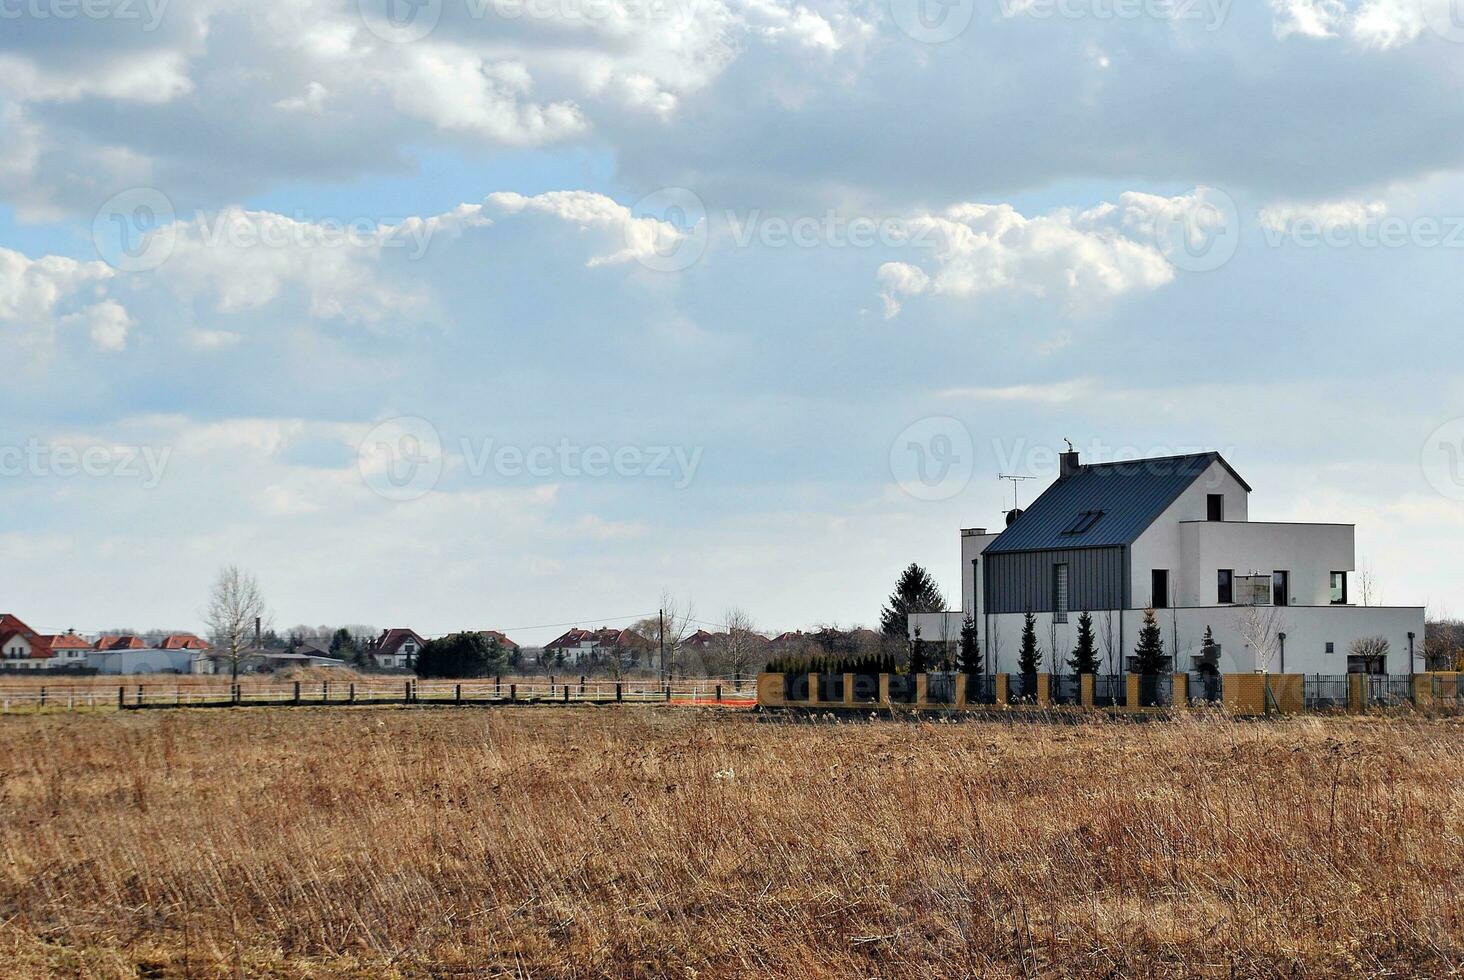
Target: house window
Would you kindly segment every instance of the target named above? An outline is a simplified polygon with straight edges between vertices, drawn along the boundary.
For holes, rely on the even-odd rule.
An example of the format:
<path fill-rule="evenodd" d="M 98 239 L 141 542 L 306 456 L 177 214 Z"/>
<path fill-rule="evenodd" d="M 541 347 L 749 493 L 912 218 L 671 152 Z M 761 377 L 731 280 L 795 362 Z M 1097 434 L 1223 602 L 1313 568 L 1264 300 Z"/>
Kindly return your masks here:
<path fill-rule="evenodd" d="M 1073 535 L 1084 533 L 1092 528 L 1103 515 L 1104 511 L 1085 511 L 1078 514 L 1060 534 Z"/>
<path fill-rule="evenodd" d="M 1223 494 L 1207 494 L 1207 521 L 1216 522 L 1220 522 L 1224 520 L 1224 498 Z"/>
<path fill-rule="evenodd" d="M 1151 607 L 1155 609 L 1169 608 L 1168 569 L 1153 569 L 1151 575 Z"/>
<path fill-rule="evenodd" d="M 1068 565 L 1064 563 L 1054 564 L 1054 622 L 1064 623 L 1068 622 L 1069 600 Z"/>
<path fill-rule="evenodd" d="M 1327 641 L 1325 644 L 1325 653 L 1330 654 L 1335 653 L 1335 645 L 1333 641 Z"/>
<path fill-rule="evenodd" d="M 1348 600 L 1347 593 L 1347 579 L 1345 571 L 1332 571 L 1330 582 L 1330 604 L 1347 604 Z"/>
<path fill-rule="evenodd" d="M 1217 603 L 1223 605 L 1232 604 L 1234 600 L 1233 579 L 1233 569 L 1219 569 L 1217 573 Z"/>
<path fill-rule="evenodd" d="M 1277 606 L 1289 606 L 1289 572 L 1282 570 L 1273 571 L 1272 582 L 1272 605 Z"/>

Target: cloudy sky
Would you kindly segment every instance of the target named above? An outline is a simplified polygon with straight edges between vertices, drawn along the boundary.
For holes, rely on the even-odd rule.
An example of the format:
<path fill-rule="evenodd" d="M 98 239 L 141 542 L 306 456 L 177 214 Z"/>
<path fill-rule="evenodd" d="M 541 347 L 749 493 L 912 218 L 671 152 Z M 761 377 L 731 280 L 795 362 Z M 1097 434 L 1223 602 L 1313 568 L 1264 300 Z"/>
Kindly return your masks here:
<path fill-rule="evenodd" d="M 1446 0 L 853 0 L 0 0 L 0 347 L 8 370 L 0 419 L 1 605 L 40 628 L 199 627 L 209 579 L 228 561 L 257 572 L 280 625 L 342 622 L 515 630 L 522 641 L 653 609 L 668 589 L 713 623 L 735 604 L 768 630 L 872 622 L 899 569 L 914 559 L 955 586 L 959 527 L 998 525 L 1013 492 L 997 473 L 1026 474 L 1025 501 L 1050 480 L 1063 437 L 1093 460 L 1218 448 L 1253 485 L 1252 518 L 1351 522 L 1384 601 L 1464 612 L 1464 386 L 1460 382 L 1464 249 L 1464 10 Z"/>

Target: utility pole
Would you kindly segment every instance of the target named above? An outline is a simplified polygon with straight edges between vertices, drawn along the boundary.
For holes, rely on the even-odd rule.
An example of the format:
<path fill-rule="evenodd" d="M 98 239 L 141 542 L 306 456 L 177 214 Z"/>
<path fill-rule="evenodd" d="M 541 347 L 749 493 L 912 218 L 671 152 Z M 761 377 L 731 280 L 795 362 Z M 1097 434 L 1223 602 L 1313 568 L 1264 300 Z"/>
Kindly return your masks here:
<path fill-rule="evenodd" d="M 664 607 L 658 611 L 659 621 L 658 635 L 659 643 L 659 656 L 663 684 L 667 679 L 666 651 L 665 646 L 665 626 Z"/>

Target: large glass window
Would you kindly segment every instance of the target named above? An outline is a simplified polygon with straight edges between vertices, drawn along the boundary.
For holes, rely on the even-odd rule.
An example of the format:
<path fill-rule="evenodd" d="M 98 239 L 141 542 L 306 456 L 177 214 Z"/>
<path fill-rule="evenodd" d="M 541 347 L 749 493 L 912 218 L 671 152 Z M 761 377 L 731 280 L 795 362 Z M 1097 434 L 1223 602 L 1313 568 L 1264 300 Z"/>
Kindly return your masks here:
<path fill-rule="evenodd" d="M 1207 494 L 1207 521 L 1219 522 L 1224 520 L 1224 498 L 1223 494 Z"/>
<path fill-rule="evenodd" d="M 1069 598 L 1068 565 L 1064 563 L 1054 564 L 1054 621 L 1064 623 L 1068 622 Z"/>
<path fill-rule="evenodd" d="M 1276 606 L 1289 606 L 1289 572 L 1282 570 L 1273 571 L 1272 584 L 1272 604 Z"/>
<path fill-rule="evenodd" d="M 1217 604 L 1232 604 L 1234 600 L 1233 583 L 1233 569 L 1220 569 L 1217 573 Z"/>
<path fill-rule="evenodd" d="M 1153 569 L 1151 575 L 1151 607 L 1155 609 L 1168 608 L 1169 602 L 1168 569 Z"/>
<path fill-rule="evenodd" d="M 1345 571 L 1332 571 L 1330 585 L 1330 600 L 1332 604 L 1344 604 L 1348 603 L 1347 590 L 1347 577 Z"/>

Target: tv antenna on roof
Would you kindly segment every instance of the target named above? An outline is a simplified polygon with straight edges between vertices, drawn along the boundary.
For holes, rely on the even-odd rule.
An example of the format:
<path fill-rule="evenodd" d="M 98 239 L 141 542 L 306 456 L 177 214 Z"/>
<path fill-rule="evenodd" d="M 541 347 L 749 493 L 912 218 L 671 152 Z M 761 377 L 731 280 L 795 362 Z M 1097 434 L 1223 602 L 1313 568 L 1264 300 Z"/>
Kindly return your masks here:
<path fill-rule="evenodd" d="M 1019 483 L 1020 481 L 1037 479 L 1035 476 L 1030 476 L 999 474 L 999 480 L 1010 480 L 1013 484 L 1013 509 L 1019 509 L 1018 495 Z"/>

